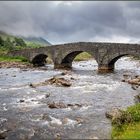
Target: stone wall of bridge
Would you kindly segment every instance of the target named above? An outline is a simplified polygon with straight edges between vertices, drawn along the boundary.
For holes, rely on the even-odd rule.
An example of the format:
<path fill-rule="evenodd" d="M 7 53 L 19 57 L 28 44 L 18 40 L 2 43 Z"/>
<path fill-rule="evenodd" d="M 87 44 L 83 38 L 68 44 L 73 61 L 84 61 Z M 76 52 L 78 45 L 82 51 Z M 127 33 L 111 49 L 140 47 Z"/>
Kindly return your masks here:
<path fill-rule="evenodd" d="M 94 57 L 98 64 L 98 67 L 99 71 L 113 70 L 114 69 L 114 65 L 117 60 L 123 56 L 127 55 L 138 56 L 139 58 L 140 54 L 140 45 L 138 44 L 132 44 L 112 43 L 106 43 L 86 42 L 79 42 L 77 43 L 71 43 L 56 45 L 54 45 L 46 47 L 31 49 L 26 49 L 18 51 L 11 51 L 9 54 L 9 55 L 14 56 L 23 56 L 29 59 L 29 61 L 35 64 L 39 64 L 41 65 L 45 64 L 45 60 L 47 57 L 51 58 L 54 64 L 54 68 L 70 68 L 72 67 L 72 63 L 75 57 L 79 54 L 83 52 L 86 52 L 90 54 Z"/>

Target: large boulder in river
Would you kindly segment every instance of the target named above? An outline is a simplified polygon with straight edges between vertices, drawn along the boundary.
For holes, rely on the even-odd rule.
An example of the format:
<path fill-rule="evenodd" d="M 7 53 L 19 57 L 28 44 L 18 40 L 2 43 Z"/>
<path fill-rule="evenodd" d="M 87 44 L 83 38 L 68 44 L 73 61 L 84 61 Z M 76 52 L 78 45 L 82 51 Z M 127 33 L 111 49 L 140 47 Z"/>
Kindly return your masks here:
<path fill-rule="evenodd" d="M 128 80 L 128 83 L 134 85 L 140 85 L 140 79 L 139 78 L 135 78 L 131 80 Z"/>
<path fill-rule="evenodd" d="M 54 84 L 62 86 L 66 86 L 67 87 L 71 86 L 71 85 L 70 81 L 63 78 L 58 78 L 54 77 L 50 79 L 47 81 L 51 84 Z"/>
<path fill-rule="evenodd" d="M 67 87 L 71 86 L 71 84 L 69 80 L 62 78 L 54 77 L 48 80 L 44 80 L 46 81 L 35 84 L 32 83 L 28 85 L 33 88 L 40 86 L 53 85 L 62 86 Z"/>

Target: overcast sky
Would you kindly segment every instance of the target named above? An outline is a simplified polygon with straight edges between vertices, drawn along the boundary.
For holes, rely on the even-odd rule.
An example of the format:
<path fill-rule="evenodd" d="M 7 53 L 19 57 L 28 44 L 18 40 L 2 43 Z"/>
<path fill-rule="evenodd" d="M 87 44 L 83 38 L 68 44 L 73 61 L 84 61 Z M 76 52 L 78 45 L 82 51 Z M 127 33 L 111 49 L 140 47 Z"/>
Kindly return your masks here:
<path fill-rule="evenodd" d="M 39 36 L 43 37 L 53 44 L 64 43 L 68 42 L 89 41 L 96 42 L 94 41 L 114 42 L 118 42 L 133 43 L 140 42 L 140 2 L 128 2 L 124 1 L 122 2 L 118 1 L 112 2 L 114 1 L 107 1 L 103 2 L 99 1 L 89 1 L 91 2 L 83 1 L 78 1 L 74 2 L 68 1 L 67 2 L 61 1 L 41 1 L 43 2 L 35 1 L 4 1 L 0 1 L 0 30 L 12 33 L 17 35 L 30 36 Z"/>

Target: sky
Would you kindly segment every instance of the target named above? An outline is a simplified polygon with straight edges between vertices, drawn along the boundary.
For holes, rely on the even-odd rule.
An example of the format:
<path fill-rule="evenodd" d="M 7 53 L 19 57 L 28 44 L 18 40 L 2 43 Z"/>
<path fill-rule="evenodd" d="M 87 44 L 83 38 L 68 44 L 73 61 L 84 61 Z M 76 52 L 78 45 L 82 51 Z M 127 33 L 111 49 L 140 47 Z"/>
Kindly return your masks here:
<path fill-rule="evenodd" d="M 29 36 L 42 37 L 49 41 L 49 42 L 53 44 L 57 44 L 73 42 L 101 42 L 136 43 L 140 43 L 140 2 L 138 1 L 133 2 L 133 1 L 82 1 L 23 1 L 0 1 L 0 30 L 16 35 L 20 35 L 28 37 Z"/>

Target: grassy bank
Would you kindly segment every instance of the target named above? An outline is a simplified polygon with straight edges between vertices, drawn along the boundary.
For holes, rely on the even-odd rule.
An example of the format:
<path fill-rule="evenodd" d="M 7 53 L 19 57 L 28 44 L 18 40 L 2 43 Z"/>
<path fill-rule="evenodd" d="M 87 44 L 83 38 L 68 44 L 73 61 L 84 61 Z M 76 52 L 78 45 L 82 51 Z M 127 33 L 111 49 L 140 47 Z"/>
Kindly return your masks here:
<path fill-rule="evenodd" d="M 26 62 L 27 63 L 28 62 L 26 58 L 22 57 L 16 57 L 4 56 L 0 56 L 0 61 L 3 62 Z"/>
<path fill-rule="evenodd" d="M 75 61 L 83 61 L 91 59 L 93 57 L 91 55 L 85 52 L 82 52 L 84 53 L 80 53 L 79 56 L 78 54 L 74 60 Z"/>
<path fill-rule="evenodd" d="M 130 107 L 129 106 L 125 112 L 124 110 L 120 117 L 113 120 L 112 123 L 113 126 L 112 131 L 112 139 L 140 139 L 140 104 L 136 104 L 136 105 Z"/>

